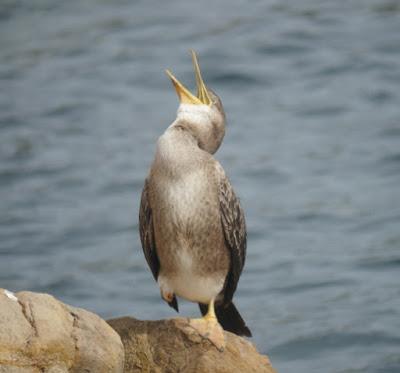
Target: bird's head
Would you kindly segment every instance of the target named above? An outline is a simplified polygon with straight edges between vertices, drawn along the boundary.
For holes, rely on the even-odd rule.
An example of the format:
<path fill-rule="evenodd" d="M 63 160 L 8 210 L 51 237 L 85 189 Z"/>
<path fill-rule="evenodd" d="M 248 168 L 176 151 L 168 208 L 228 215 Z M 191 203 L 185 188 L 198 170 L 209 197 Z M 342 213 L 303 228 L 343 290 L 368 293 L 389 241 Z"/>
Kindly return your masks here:
<path fill-rule="evenodd" d="M 183 127 L 189 131 L 196 139 L 200 148 L 212 154 L 216 152 L 222 142 L 225 132 L 225 113 L 220 99 L 213 91 L 206 87 L 202 78 L 200 69 L 195 51 L 191 51 L 196 79 L 197 89 L 197 95 L 192 94 L 169 70 L 165 71 L 172 81 L 180 101 L 180 103 L 177 114 L 177 119 L 173 125 Z"/>

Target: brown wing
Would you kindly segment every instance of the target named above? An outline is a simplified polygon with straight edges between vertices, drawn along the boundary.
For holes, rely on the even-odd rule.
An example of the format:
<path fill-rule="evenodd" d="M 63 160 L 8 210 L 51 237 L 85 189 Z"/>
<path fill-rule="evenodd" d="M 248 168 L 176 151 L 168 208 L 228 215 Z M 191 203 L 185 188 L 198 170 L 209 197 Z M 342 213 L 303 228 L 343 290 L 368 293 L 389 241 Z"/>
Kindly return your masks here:
<path fill-rule="evenodd" d="M 152 210 L 149 203 L 148 194 L 148 183 L 147 178 L 142 192 L 139 215 L 139 229 L 142 246 L 145 257 L 148 264 L 156 281 L 157 281 L 160 268 L 160 264 L 156 249 L 154 231 L 152 215 Z M 177 298 L 174 294 L 171 302 L 167 302 L 169 306 L 173 308 L 179 313 Z"/>
<path fill-rule="evenodd" d="M 237 286 L 245 261 L 247 240 L 246 227 L 244 213 L 240 205 L 239 199 L 236 196 L 232 187 L 221 166 L 218 165 L 218 171 L 220 176 L 219 189 L 219 196 L 221 219 L 226 245 L 230 252 L 230 269 L 226 279 L 224 291 L 224 303 L 228 303 L 232 298 Z"/>
<path fill-rule="evenodd" d="M 157 255 L 155 241 L 153 223 L 152 215 L 152 211 L 149 203 L 148 194 L 148 183 L 147 178 L 142 192 L 139 215 L 139 227 L 140 237 L 144 254 L 147 262 L 156 281 L 158 277 L 160 266 L 159 260 Z"/>

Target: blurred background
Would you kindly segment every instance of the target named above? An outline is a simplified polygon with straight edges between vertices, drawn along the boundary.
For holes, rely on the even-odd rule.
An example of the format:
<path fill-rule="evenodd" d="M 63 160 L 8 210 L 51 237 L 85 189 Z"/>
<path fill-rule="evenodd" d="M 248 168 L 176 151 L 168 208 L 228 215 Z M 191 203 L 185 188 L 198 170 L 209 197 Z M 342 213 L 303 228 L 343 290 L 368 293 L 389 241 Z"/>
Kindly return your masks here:
<path fill-rule="evenodd" d="M 179 100 L 163 70 L 168 67 L 189 87 L 195 87 L 189 49 L 197 50 L 205 80 L 222 98 L 228 118 L 227 135 L 217 154 L 243 203 L 248 223 L 248 258 L 235 301 L 252 331 L 259 351 L 268 354 L 278 372 L 400 372 L 400 2 L 393 0 L 199 1 L 1 0 L 0 11 L 0 286 L 13 291 L 28 290 L 50 293 L 68 303 L 94 311 L 105 318 L 128 315 L 144 319 L 173 318 L 176 313 L 163 302 L 142 254 L 138 233 L 138 212 L 141 189 L 154 153 L 156 140 L 174 119 Z M 181 316 L 199 315 L 196 305 L 181 301 Z"/>

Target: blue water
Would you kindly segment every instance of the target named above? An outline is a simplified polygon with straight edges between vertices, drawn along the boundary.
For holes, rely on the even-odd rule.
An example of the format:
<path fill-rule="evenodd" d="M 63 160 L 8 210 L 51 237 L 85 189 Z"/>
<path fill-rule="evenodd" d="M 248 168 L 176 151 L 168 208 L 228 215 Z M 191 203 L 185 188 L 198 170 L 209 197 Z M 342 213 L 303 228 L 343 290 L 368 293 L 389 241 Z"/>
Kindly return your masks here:
<path fill-rule="evenodd" d="M 162 300 L 142 255 L 138 234 L 138 209 L 142 185 L 154 153 L 156 139 L 174 119 L 178 101 L 164 70 L 169 67 L 186 85 L 194 86 L 189 48 L 197 50 L 207 84 L 221 96 L 228 116 L 227 135 L 217 156 L 231 179 L 246 212 L 249 238 L 247 263 L 236 295 L 236 304 L 253 331 L 253 340 L 261 352 L 268 354 L 278 372 L 400 372 L 400 3 L 394 0 L 312 1 L 168 1 L 40 0 L 32 1 L 2 0 L 0 10 L 0 288 L 49 292 L 67 303 L 93 310 L 105 318 L 129 314 L 146 320 L 176 316 Z M 181 301 L 181 316 L 198 315 L 197 306 Z"/>

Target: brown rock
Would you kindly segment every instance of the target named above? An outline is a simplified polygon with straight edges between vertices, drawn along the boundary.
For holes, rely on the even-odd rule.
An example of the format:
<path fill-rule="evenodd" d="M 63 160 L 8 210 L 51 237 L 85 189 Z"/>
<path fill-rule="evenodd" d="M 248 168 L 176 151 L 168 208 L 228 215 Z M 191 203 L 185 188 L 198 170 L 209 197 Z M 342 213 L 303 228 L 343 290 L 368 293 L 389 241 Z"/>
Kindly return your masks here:
<path fill-rule="evenodd" d="M 85 310 L 69 306 L 49 295 L 29 292 L 21 292 L 14 294 L 0 288 L 0 373 L 12 373 L 16 372 L 25 373 L 67 373 L 88 373 L 123 372 L 124 351 L 120 338 L 100 317 Z"/>
<path fill-rule="evenodd" d="M 190 333 L 188 329 L 187 319 L 177 319 L 154 321 L 142 321 L 128 317 L 123 317 L 107 321 L 120 335 L 125 348 L 125 373 L 173 373 L 177 372 L 184 373 L 230 373 L 234 372 L 247 373 L 275 373 L 267 356 L 260 355 L 250 342 L 229 332 L 224 332 L 227 344 L 225 350 L 221 352 L 210 342 L 194 332 Z"/>

